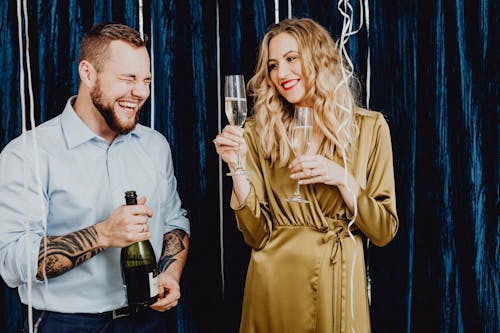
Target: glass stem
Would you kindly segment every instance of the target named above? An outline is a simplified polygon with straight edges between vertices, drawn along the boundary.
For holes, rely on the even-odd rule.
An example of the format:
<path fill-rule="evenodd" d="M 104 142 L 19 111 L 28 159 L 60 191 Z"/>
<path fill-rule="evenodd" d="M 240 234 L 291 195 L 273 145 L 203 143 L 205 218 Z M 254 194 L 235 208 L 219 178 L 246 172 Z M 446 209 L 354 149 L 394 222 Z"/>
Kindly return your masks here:
<path fill-rule="evenodd" d="M 236 151 L 237 157 L 237 164 L 236 169 L 239 170 L 243 169 L 243 166 L 241 165 L 240 154 L 239 147 Z"/>
<path fill-rule="evenodd" d="M 296 183 L 295 193 L 294 191 L 294 196 L 300 196 L 300 185 L 298 180 Z"/>

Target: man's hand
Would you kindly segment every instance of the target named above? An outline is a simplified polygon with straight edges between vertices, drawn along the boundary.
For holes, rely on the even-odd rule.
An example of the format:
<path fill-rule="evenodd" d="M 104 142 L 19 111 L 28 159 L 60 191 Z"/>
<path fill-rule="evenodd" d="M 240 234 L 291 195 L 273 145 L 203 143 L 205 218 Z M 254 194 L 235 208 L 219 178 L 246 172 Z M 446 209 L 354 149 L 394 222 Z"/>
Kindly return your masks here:
<path fill-rule="evenodd" d="M 166 271 L 158 275 L 158 283 L 159 293 L 157 302 L 151 305 L 151 308 L 155 310 L 160 312 L 164 312 L 171 309 L 176 306 L 181 295 L 180 290 L 179 282 L 169 274 Z"/>
<path fill-rule="evenodd" d="M 104 248 L 113 247 L 122 248 L 136 242 L 145 240 L 151 237 L 148 223 L 148 219 L 152 217 L 153 214 L 151 209 L 145 205 L 146 199 L 145 197 L 141 197 L 138 201 L 138 205 L 123 205 L 114 210 L 105 221 L 96 224 L 96 229 L 98 234 L 99 246 Z"/>

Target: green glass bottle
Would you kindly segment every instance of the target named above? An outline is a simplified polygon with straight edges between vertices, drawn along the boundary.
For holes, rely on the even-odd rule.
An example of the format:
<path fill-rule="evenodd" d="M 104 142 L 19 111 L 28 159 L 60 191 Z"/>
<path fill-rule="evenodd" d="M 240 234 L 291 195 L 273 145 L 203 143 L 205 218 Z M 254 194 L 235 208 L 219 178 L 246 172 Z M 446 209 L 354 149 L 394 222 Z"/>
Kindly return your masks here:
<path fill-rule="evenodd" d="M 158 297 L 158 275 L 157 264 L 155 254 L 151 244 L 149 240 L 145 240 L 130 245 L 130 246 L 121 249 L 121 262 L 122 274 L 126 288 L 129 308 L 133 312 L 137 312 L 139 308 L 147 307 L 155 302 Z M 137 196 L 135 191 L 127 191 L 125 194 L 126 205 L 137 205 Z"/>

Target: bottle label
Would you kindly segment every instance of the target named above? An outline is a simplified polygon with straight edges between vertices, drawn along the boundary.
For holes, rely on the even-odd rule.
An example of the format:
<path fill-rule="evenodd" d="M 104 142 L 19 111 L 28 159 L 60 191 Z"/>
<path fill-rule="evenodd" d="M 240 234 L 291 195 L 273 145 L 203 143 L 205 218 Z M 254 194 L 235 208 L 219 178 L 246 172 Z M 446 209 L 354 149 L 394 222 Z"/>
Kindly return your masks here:
<path fill-rule="evenodd" d="M 149 279 L 150 293 L 150 297 L 154 297 L 158 295 L 159 291 L 158 290 L 158 275 L 154 274 L 154 272 L 149 272 Z"/>

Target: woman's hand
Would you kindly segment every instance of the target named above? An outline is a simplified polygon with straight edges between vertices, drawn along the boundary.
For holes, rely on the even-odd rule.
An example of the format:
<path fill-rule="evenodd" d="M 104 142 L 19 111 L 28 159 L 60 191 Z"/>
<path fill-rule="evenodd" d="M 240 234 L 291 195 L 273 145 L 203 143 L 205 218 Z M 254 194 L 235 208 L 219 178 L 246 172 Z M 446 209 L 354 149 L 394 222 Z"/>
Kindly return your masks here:
<path fill-rule="evenodd" d="M 291 178 L 299 180 L 299 184 L 306 184 L 323 183 L 328 185 L 337 186 L 344 201 L 351 212 L 354 212 L 354 205 L 360 189 L 360 186 L 351 174 L 347 172 L 347 184 L 345 177 L 345 169 L 336 163 L 320 155 L 315 155 L 311 156 L 303 155 L 293 160 L 289 167 L 291 170 Z"/>
<path fill-rule="evenodd" d="M 218 134 L 213 141 L 215 145 L 217 153 L 221 156 L 222 160 L 227 163 L 231 171 L 235 170 L 238 160 L 238 155 L 239 153 L 241 164 L 245 166 L 245 159 L 247 148 L 243 135 L 244 131 L 243 128 L 236 126 L 228 125 L 223 128 L 222 133 Z"/>
<path fill-rule="evenodd" d="M 323 183 L 329 185 L 337 186 L 344 183 L 344 169 L 336 163 L 320 155 L 315 155 L 311 156 L 307 155 L 303 155 L 293 160 L 289 167 L 291 171 L 291 178 L 298 180 L 300 184 L 304 184 Z"/>
<path fill-rule="evenodd" d="M 217 152 L 226 163 L 227 163 L 232 175 L 233 183 L 233 189 L 239 201 L 240 205 L 244 204 L 250 190 L 250 184 L 246 174 L 236 174 L 238 162 L 238 155 L 239 153 L 240 165 L 244 167 L 246 163 L 247 146 L 243 136 L 244 130 L 237 126 L 227 125 L 219 135 L 213 140 Z"/>

